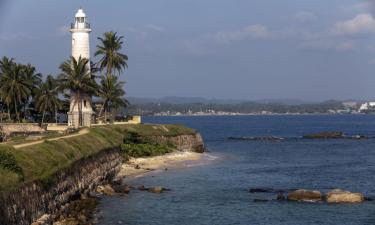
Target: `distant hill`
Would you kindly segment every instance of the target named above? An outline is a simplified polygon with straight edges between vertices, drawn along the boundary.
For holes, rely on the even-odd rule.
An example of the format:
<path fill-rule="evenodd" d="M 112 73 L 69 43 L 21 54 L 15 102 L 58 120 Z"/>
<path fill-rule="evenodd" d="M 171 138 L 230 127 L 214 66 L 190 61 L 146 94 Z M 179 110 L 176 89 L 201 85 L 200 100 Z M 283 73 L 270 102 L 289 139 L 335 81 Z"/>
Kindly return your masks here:
<path fill-rule="evenodd" d="M 314 103 L 297 99 L 270 99 L 256 100 L 232 99 L 209 99 L 197 97 L 185 97 L 167 96 L 169 97 L 157 98 L 149 98 L 129 97 L 128 99 L 131 104 L 137 104 L 135 105 L 141 104 L 154 103 L 159 104 L 157 103 L 180 104 L 191 104 L 195 103 L 210 104 L 239 104 L 248 102 L 252 102 L 262 104 L 273 104 L 296 105 L 306 104 L 310 104 Z"/>

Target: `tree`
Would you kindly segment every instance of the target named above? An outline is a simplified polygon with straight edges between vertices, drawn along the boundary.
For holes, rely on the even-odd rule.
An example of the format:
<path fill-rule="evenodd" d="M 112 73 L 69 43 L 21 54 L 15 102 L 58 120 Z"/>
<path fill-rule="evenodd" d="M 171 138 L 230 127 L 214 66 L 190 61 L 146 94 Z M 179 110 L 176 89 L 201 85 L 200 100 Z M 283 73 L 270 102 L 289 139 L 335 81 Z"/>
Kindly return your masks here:
<path fill-rule="evenodd" d="M 89 68 L 89 60 L 81 57 L 77 60 L 73 57 L 71 57 L 70 60 L 65 61 L 59 66 L 62 72 L 59 76 L 59 80 L 62 90 L 70 90 L 70 95 L 75 105 L 78 101 L 79 119 L 79 125 L 82 126 L 82 100 L 85 95 L 91 95 L 95 93 L 97 86 L 95 82 L 94 77 Z"/>
<path fill-rule="evenodd" d="M 23 65 L 18 64 L 14 63 L 10 63 L 9 67 L 6 71 L 2 73 L 1 79 L 0 92 L 2 98 L 9 108 L 10 105 L 13 105 L 17 121 L 20 122 L 20 116 L 19 118 L 18 108 L 23 101 L 31 95 L 30 84 L 29 86 L 29 81 L 25 79 L 24 73 L 23 69 L 24 69 Z"/>
<path fill-rule="evenodd" d="M 62 108 L 62 103 L 58 96 L 59 96 L 59 87 L 57 81 L 50 75 L 48 75 L 45 80 L 45 82 L 40 83 L 37 89 L 36 90 L 36 108 L 41 114 L 42 112 L 42 117 L 41 124 L 45 123 L 44 122 L 45 114 L 48 110 L 52 116 L 53 111 L 54 112 L 56 116 L 58 110 Z M 56 124 L 57 122 L 57 117 L 56 119 Z"/>
<path fill-rule="evenodd" d="M 103 102 L 102 106 L 99 113 L 99 119 L 102 115 L 104 109 L 105 115 L 105 122 L 107 119 L 106 112 L 111 109 L 114 108 L 116 109 L 121 106 L 126 106 L 128 105 L 128 101 L 124 99 L 125 91 L 123 90 L 123 86 L 125 82 L 118 81 L 118 77 L 110 75 L 111 76 L 103 76 L 102 75 L 100 84 L 97 95 L 102 98 Z"/>
<path fill-rule="evenodd" d="M 0 61 L 0 80 L 1 82 L 1 77 L 5 74 L 9 74 L 12 68 L 13 63 L 14 64 L 13 60 L 15 60 L 12 58 L 10 59 L 4 56 Z M 9 103 L 10 102 L 5 102 L 3 96 L 4 98 L 4 94 L 0 92 L 0 96 L 2 103 L 6 104 L 7 106 L 9 120 L 11 120 L 10 110 Z M 2 107 L 2 114 L 4 109 Z M 2 115 L 1 117 L 2 120 Z"/>
<path fill-rule="evenodd" d="M 30 101 L 30 97 L 35 95 L 38 88 L 42 82 L 42 76 L 40 73 L 36 73 L 36 71 L 35 67 L 29 64 L 23 66 L 23 71 L 26 81 L 28 82 L 29 88 L 31 91 L 31 96 L 26 98 L 24 104 L 24 119 L 26 119 L 26 109 Z"/>
<path fill-rule="evenodd" d="M 127 62 L 128 56 L 119 52 L 121 50 L 123 42 L 123 36 L 118 36 L 116 32 L 109 31 L 103 34 L 103 38 L 101 37 L 97 38 L 100 40 L 101 44 L 97 45 L 97 51 L 95 52 L 95 56 L 102 56 L 98 63 L 100 71 L 105 71 L 106 76 L 114 74 L 116 72 L 119 74 L 128 67 Z"/>

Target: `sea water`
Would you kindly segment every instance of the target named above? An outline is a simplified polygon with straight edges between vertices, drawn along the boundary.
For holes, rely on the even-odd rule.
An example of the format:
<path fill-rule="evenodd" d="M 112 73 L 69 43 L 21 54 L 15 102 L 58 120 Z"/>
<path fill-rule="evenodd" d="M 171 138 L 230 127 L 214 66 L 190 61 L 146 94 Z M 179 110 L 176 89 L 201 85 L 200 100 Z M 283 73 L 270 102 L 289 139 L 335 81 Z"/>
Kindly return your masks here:
<path fill-rule="evenodd" d="M 129 181 L 131 185 L 163 186 L 172 190 L 159 195 L 135 190 L 126 196 L 103 197 L 99 207 L 99 224 L 141 224 L 147 225 L 156 224 L 161 225 L 174 224 L 181 225 L 200 224 L 204 225 L 223 224 L 308 225 L 317 224 L 338 225 L 375 224 L 375 201 L 369 201 L 359 204 L 300 203 L 275 200 L 277 194 L 269 193 L 249 193 L 249 188 L 293 189 L 297 188 L 314 189 L 325 192 L 333 188 L 339 188 L 355 192 L 361 192 L 370 197 L 375 197 L 375 139 L 359 140 L 334 139 L 330 140 L 309 140 L 300 138 L 305 134 L 327 131 L 342 131 L 347 135 L 358 135 L 375 136 L 375 116 L 367 115 L 350 115 L 346 116 L 225 116 L 185 117 L 144 117 L 142 122 L 183 124 L 199 131 L 204 139 L 209 152 L 202 162 L 191 162 L 186 168 L 174 168 L 156 173 L 151 173 L 139 178 Z M 229 140 L 228 137 L 241 137 L 244 136 L 250 137 L 271 136 L 286 138 L 280 141 L 251 141 Z M 253 201 L 256 199 L 270 200 L 263 202 Z"/>

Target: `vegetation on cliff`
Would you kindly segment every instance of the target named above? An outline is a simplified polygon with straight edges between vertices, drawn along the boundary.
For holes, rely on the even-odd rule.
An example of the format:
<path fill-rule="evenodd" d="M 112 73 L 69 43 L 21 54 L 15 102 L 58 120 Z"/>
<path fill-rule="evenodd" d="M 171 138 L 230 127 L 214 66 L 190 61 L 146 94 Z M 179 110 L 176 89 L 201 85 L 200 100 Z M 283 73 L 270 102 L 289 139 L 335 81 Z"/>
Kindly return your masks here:
<path fill-rule="evenodd" d="M 81 159 L 86 158 L 106 149 L 120 148 L 122 144 L 131 143 L 126 141 L 131 135 L 144 138 L 151 136 L 160 136 L 171 137 L 181 135 L 191 135 L 196 133 L 195 130 L 179 125 L 151 125 L 142 124 L 138 125 L 118 125 L 100 126 L 91 128 L 89 133 L 69 138 L 50 141 L 47 140 L 42 143 L 16 149 L 9 145 L 3 144 L 0 145 L 0 192 L 11 190 L 24 183 L 35 181 L 40 181 L 47 184 L 53 181 L 54 175 L 58 172 L 68 168 L 73 163 Z M 158 154 L 162 154 L 171 151 L 171 146 L 165 145 L 154 145 L 153 147 L 144 143 L 134 148 L 128 155 L 147 154 L 151 155 Z"/>

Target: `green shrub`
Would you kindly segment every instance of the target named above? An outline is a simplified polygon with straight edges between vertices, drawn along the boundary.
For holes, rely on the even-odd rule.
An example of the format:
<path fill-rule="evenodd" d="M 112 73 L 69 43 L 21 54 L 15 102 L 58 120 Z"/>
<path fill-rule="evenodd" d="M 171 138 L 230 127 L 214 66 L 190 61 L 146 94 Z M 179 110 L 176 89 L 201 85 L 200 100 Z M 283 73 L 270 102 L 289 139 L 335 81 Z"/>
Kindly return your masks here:
<path fill-rule="evenodd" d="M 158 145 L 143 143 L 145 144 L 125 143 L 127 144 L 122 144 L 121 147 L 122 154 L 125 158 L 129 156 L 134 157 L 141 157 L 156 156 L 161 155 L 172 152 L 174 150 L 173 146 L 162 144 L 156 144 Z"/>
<path fill-rule="evenodd" d="M 5 149 L 0 149 L 0 168 L 13 172 L 17 174 L 23 178 L 24 175 L 23 172 L 22 168 L 19 166 L 18 165 L 16 160 L 13 154 L 12 154 Z"/>

